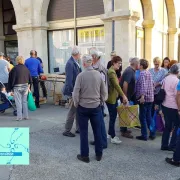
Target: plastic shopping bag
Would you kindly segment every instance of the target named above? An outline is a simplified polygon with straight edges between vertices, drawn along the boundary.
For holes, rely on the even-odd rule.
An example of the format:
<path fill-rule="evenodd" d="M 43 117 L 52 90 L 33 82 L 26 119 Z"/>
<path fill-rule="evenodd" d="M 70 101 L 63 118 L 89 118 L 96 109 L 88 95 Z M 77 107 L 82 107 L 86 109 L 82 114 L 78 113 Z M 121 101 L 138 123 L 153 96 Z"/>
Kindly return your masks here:
<path fill-rule="evenodd" d="M 128 106 L 126 106 L 122 105 L 118 107 L 117 110 L 119 115 L 120 127 L 124 127 L 133 128 L 131 127 L 142 126 L 140 125 L 139 116 L 139 107 L 138 105 Z"/>
<path fill-rule="evenodd" d="M 156 120 L 158 111 L 155 111 L 153 116 L 151 120 L 150 129 L 151 132 L 156 132 Z"/>
<path fill-rule="evenodd" d="M 29 92 L 28 95 L 28 109 L 31 111 L 35 111 L 36 109 L 36 107 L 33 96 L 31 92 Z"/>
<path fill-rule="evenodd" d="M 158 132 L 163 132 L 165 127 L 164 126 L 163 120 L 160 114 L 159 113 L 156 117 L 156 128 Z"/>

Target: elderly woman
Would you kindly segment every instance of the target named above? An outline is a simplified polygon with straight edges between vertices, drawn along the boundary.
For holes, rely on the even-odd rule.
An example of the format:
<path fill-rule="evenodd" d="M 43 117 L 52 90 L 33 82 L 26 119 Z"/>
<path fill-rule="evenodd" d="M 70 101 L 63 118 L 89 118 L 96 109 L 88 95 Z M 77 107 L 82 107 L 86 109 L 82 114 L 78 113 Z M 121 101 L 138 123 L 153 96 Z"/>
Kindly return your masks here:
<path fill-rule="evenodd" d="M 27 121 L 28 117 L 29 119 L 28 114 L 27 97 L 29 89 L 29 85 L 31 82 L 31 78 L 29 70 L 28 70 L 24 64 L 24 60 L 22 56 L 18 56 L 16 59 L 17 65 L 11 71 L 9 75 L 9 81 L 8 83 L 9 89 L 14 91 L 14 97 L 17 109 L 17 121 L 24 119 L 26 119 Z"/>
<path fill-rule="evenodd" d="M 179 69 L 178 65 L 175 64 L 170 68 L 169 75 L 164 79 L 163 86 L 164 91 L 165 89 L 166 95 L 164 102 L 162 104 L 162 110 L 164 115 L 165 121 L 165 129 L 163 133 L 162 139 L 161 150 L 167 150 L 172 151 L 174 150 L 176 146 L 177 132 L 179 125 L 180 121 L 179 117 L 177 101 L 177 86 L 179 82 L 178 76 L 179 70 Z M 171 140 L 169 144 L 170 137 L 170 134 L 173 128 L 174 128 L 173 134 Z"/>
<path fill-rule="evenodd" d="M 121 88 L 119 85 L 119 82 L 117 77 L 116 70 L 118 70 L 121 66 L 122 59 L 118 56 L 114 56 L 112 60 L 112 65 L 108 72 L 109 82 L 109 90 L 108 99 L 106 103 L 108 108 L 110 120 L 109 121 L 109 129 L 108 134 L 111 138 L 111 143 L 118 144 L 122 143 L 121 142 L 119 138 L 120 137 L 116 137 L 115 130 L 115 124 L 117 116 L 117 105 L 118 107 L 117 99 L 120 95 L 122 97 L 123 101 L 123 102 L 125 105 L 128 101 L 127 97 L 126 97 Z"/>
<path fill-rule="evenodd" d="M 151 73 L 153 80 L 154 88 L 155 100 L 156 102 L 156 96 L 159 92 L 161 88 L 162 84 L 162 81 L 165 77 L 167 73 L 165 69 L 163 68 L 161 68 L 161 59 L 159 57 L 155 57 L 153 61 L 154 65 L 154 68 L 149 69 L 150 74 Z"/>

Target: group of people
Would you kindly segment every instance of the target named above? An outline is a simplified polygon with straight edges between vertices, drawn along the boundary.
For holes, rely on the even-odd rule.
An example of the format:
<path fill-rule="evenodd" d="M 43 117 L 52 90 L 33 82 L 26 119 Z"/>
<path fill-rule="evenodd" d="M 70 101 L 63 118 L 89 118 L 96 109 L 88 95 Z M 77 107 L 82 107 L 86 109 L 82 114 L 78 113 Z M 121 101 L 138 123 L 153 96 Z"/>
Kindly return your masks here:
<path fill-rule="evenodd" d="M 101 64 L 101 53 L 95 48 L 91 48 L 89 54 L 82 56 L 82 62 L 84 69 L 83 73 L 81 67 L 78 63 L 80 59 L 80 52 L 77 47 L 74 47 L 72 51 L 72 55 L 66 65 L 66 81 L 63 91 L 64 95 L 68 96 L 70 108 L 67 117 L 65 127 L 64 136 L 75 137 L 75 134 L 71 132 L 74 120 L 76 119 L 76 133 L 80 133 L 80 154 L 76 157 L 80 160 L 87 163 L 90 161 L 89 157 L 88 134 L 88 121 L 90 120 L 94 136 L 94 141 L 90 141 L 90 144 L 95 145 L 96 160 L 99 161 L 102 159 L 103 149 L 107 148 L 107 138 L 111 138 L 111 143 L 120 145 L 121 141 L 115 132 L 115 124 L 117 117 L 118 100 L 120 99 L 122 104 L 126 106 L 139 104 L 139 117 L 141 125 L 141 135 L 136 137 L 137 140 L 147 141 L 148 139 L 153 140 L 156 138 L 156 133 L 150 127 L 152 119 L 156 110 L 162 111 L 165 119 L 165 128 L 162 139 L 161 151 L 162 150 L 174 151 L 174 158 L 166 158 L 167 162 L 173 165 L 180 166 L 180 134 L 179 130 L 180 124 L 179 114 L 180 106 L 180 83 L 178 76 L 180 69 L 176 61 L 171 62 L 169 58 L 165 58 L 162 63 L 159 57 L 154 58 L 154 68 L 149 69 L 149 63 L 146 59 L 130 58 L 130 64 L 121 75 L 122 61 L 121 57 L 117 56 L 115 51 L 110 54 L 112 58 L 109 62 L 107 68 Z M 107 134 L 104 121 L 104 107 L 106 103 L 109 113 L 109 127 Z M 121 127 L 120 129 L 122 137 L 133 138 L 132 131 L 125 127 Z M 166 95 L 161 103 L 158 96 L 162 96 L 162 88 Z M 169 143 L 171 131 L 172 135 L 170 143 Z"/>
<path fill-rule="evenodd" d="M 13 95 L 15 102 L 17 110 L 17 119 L 15 120 L 21 121 L 19 120 L 25 119 L 25 120 L 29 119 L 28 112 L 27 99 L 28 93 L 31 89 L 31 85 L 33 85 L 34 92 L 35 102 L 37 108 L 40 108 L 39 101 L 39 78 L 40 76 L 43 72 L 43 65 L 42 60 L 38 57 L 37 56 L 37 52 L 33 50 L 30 52 L 30 56 L 31 57 L 26 60 L 21 56 L 17 56 L 16 59 L 16 64 L 15 66 L 11 68 L 10 63 L 6 61 L 3 55 L 3 53 L 0 53 L 0 81 L 3 85 L 3 87 L 1 87 L 1 92 L 6 90 L 6 92 L 11 92 L 11 95 Z M 43 94 L 44 98 L 47 98 L 47 93 L 46 88 L 44 82 L 41 82 L 41 86 L 43 91 Z M 5 93 L 8 94 L 10 93 Z"/>

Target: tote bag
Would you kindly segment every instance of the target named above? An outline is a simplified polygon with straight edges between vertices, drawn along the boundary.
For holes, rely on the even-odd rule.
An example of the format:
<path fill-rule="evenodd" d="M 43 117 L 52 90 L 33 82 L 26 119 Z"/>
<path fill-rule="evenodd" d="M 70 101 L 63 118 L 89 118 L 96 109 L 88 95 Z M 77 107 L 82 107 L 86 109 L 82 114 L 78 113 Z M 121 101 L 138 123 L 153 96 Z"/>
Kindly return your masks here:
<path fill-rule="evenodd" d="M 33 96 L 31 92 L 29 92 L 28 95 L 28 109 L 31 111 L 35 111 L 36 109 L 36 107 Z"/>
<path fill-rule="evenodd" d="M 139 107 L 138 105 L 128 106 L 127 106 L 122 105 L 117 108 L 117 109 L 119 117 L 119 121 L 120 127 L 126 127 L 130 128 L 138 126 L 142 126 L 140 125 L 139 116 Z"/>

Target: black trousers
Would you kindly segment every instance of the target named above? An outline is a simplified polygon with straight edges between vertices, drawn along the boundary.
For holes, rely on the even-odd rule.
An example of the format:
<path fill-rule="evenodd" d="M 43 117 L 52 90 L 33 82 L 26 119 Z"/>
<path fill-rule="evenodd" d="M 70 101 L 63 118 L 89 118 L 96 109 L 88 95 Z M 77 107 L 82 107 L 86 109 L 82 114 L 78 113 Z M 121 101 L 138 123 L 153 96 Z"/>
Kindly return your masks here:
<path fill-rule="evenodd" d="M 45 84 L 45 83 L 46 82 L 42 81 L 41 80 L 40 85 L 42 89 L 44 99 L 45 98 L 47 98 L 47 90 Z"/>
<path fill-rule="evenodd" d="M 34 90 L 34 93 L 33 93 L 35 97 L 35 101 L 36 105 L 39 105 L 39 78 L 37 75 L 36 77 L 32 77 L 33 86 Z"/>

